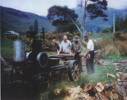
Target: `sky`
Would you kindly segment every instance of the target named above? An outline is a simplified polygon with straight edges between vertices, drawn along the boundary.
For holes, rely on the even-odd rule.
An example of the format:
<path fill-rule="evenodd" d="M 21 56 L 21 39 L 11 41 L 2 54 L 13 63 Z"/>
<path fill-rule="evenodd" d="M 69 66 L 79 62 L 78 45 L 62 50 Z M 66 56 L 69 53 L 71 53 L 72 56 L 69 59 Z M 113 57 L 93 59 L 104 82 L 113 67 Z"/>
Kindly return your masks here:
<path fill-rule="evenodd" d="M 48 9 L 52 6 L 54 5 L 67 6 L 70 8 L 75 8 L 77 6 L 78 0 L 0 0 L 0 5 L 5 7 L 14 8 L 18 10 L 29 12 L 30 12 L 40 15 L 46 16 L 48 12 Z M 127 0 L 107 0 L 108 2 L 108 7 L 118 9 L 122 9 L 127 8 Z"/>

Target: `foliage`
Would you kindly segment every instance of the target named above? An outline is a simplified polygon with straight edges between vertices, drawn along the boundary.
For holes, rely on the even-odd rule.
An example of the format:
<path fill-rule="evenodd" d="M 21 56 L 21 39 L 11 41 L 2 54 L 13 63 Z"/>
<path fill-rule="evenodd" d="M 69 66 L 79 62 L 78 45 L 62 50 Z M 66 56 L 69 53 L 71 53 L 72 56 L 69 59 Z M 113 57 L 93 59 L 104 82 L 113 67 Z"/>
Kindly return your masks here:
<path fill-rule="evenodd" d="M 48 17 L 49 20 L 52 21 L 52 24 L 57 26 L 58 25 L 63 24 L 72 23 L 71 19 L 73 19 L 75 22 L 78 16 L 75 14 L 74 10 L 70 9 L 66 7 L 56 6 L 52 6 L 54 7 L 49 8 L 47 17 Z"/>
<path fill-rule="evenodd" d="M 102 31 L 104 33 L 111 33 L 112 32 L 112 28 L 107 28 Z"/>
<path fill-rule="evenodd" d="M 115 75 L 116 74 L 115 67 L 113 65 L 110 65 L 106 66 L 96 66 L 96 72 L 93 74 L 88 76 L 89 82 L 92 83 L 102 82 L 105 83 L 113 81 L 113 79 L 112 78 L 108 78 L 107 75 L 107 73 L 111 73 Z M 101 77 L 100 78 L 100 76 L 101 76 Z"/>
<path fill-rule="evenodd" d="M 38 21 L 37 18 L 34 22 L 34 33 L 38 33 Z"/>
<path fill-rule="evenodd" d="M 105 58 L 113 61 L 111 62 L 118 62 L 118 61 L 127 59 L 127 56 L 120 56 L 114 55 L 110 55 Z"/>
<path fill-rule="evenodd" d="M 76 26 L 72 23 L 70 23 L 66 25 L 60 25 L 57 27 L 57 31 L 60 32 L 72 32 L 70 33 L 77 31 Z"/>
<path fill-rule="evenodd" d="M 116 31 L 126 31 L 127 33 L 127 15 L 125 18 L 119 17 L 116 18 L 116 25 L 115 23 L 116 27 Z"/>
<path fill-rule="evenodd" d="M 34 24 L 29 26 L 29 30 L 27 32 L 28 35 L 32 37 L 36 37 L 35 36 L 38 32 L 38 23 L 37 19 L 35 19 Z"/>
<path fill-rule="evenodd" d="M 109 20 L 107 18 L 106 9 L 107 11 L 107 0 L 79 0 L 81 1 L 81 5 L 80 5 L 83 10 L 82 21 L 84 22 L 80 22 L 83 33 L 84 33 L 85 31 L 85 35 L 89 35 L 86 33 L 87 30 L 88 32 L 87 27 L 87 23 L 88 19 L 92 20 L 93 19 L 100 17 L 104 19 L 105 21 Z"/>
<path fill-rule="evenodd" d="M 75 12 L 75 11 L 71 9 L 67 8 L 69 7 L 63 6 L 65 7 L 57 6 L 51 6 L 53 7 L 49 8 L 47 18 L 48 16 L 48 18 L 52 24 L 58 28 L 58 31 L 70 31 L 71 32 L 76 30 L 74 29 L 76 29 L 74 24 L 73 21 L 76 21 L 78 17 L 77 13 L 76 15 Z"/>
<path fill-rule="evenodd" d="M 100 34 L 103 36 L 99 36 L 101 37 L 97 39 L 96 37 L 95 47 L 96 49 L 100 49 L 101 51 L 101 57 L 103 54 L 103 57 L 109 56 L 109 55 L 113 56 L 114 55 L 119 56 L 123 55 L 121 56 L 126 56 L 127 54 L 127 44 L 126 46 L 127 42 L 127 34 L 123 33 L 117 33 L 113 34 L 109 33 L 110 34 Z"/>
<path fill-rule="evenodd" d="M 93 2 L 91 3 L 86 5 L 86 9 L 91 19 L 93 19 L 99 17 L 103 17 L 105 21 L 106 19 L 107 21 L 107 16 L 105 12 L 106 9 L 107 11 L 107 1 L 105 0 L 87 0 Z"/>
<path fill-rule="evenodd" d="M 13 46 L 13 41 L 11 40 L 3 40 L 2 38 L 1 43 L 1 56 L 8 58 L 12 58 L 13 56 L 13 51 L 14 53 Z"/>

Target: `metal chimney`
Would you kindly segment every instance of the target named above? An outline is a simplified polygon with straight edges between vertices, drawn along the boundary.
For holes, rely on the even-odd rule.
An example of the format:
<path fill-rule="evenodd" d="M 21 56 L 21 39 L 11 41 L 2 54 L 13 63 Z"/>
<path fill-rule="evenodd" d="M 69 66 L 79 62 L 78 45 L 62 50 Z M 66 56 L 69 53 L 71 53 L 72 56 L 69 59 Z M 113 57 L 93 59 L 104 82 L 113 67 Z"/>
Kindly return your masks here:
<path fill-rule="evenodd" d="M 25 44 L 22 40 L 18 39 L 16 39 L 13 44 L 14 44 L 14 61 L 19 62 L 21 62 L 25 60 Z"/>
<path fill-rule="evenodd" d="M 25 60 L 26 58 L 25 54 L 26 56 L 25 51 L 25 45 L 24 41 L 22 41 L 21 37 L 20 39 L 20 34 L 14 31 L 9 31 L 4 34 L 8 37 L 8 38 L 12 40 L 13 38 L 13 51 L 14 49 L 13 56 L 13 60 L 17 62 L 21 62 Z"/>

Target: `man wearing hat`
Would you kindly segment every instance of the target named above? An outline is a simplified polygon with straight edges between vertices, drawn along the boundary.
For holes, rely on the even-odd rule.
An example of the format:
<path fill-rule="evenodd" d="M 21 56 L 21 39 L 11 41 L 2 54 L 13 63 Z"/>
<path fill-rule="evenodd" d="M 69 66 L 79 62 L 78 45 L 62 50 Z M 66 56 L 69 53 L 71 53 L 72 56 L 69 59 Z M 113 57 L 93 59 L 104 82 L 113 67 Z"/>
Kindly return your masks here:
<path fill-rule="evenodd" d="M 77 36 L 74 36 L 72 44 L 72 50 L 75 56 L 74 56 L 77 61 L 79 61 L 80 66 L 81 68 L 81 72 L 82 70 L 82 63 L 80 55 L 81 51 L 81 46 L 82 48 L 80 37 L 76 35 Z"/>
<path fill-rule="evenodd" d="M 84 55 L 86 59 L 86 65 L 87 73 L 89 74 L 94 73 L 95 69 L 94 71 L 94 43 L 92 39 L 90 39 L 88 35 L 86 36 L 84 36 L 85 41 L 87 44 L 87 49 L 85 55 Z"/>
<path fill-rule="evenodd" d="M 80 53 L 81 51 L 81 41 L 79 37 L 80 36 L 75 35 L 77 36 L 74 36 L 72 45 L 72 49 L 74 53 Z"/>

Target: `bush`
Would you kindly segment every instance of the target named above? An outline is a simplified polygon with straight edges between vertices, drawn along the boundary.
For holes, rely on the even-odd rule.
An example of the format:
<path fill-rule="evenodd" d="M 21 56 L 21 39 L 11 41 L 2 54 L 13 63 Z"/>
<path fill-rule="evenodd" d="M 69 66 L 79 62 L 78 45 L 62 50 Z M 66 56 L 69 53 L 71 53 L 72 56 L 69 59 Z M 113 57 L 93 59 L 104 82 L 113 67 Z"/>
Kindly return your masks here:
<path fill-rule="evenodd" d="M 115 39 L 114 41 L 109 39 L 104 39 L 96 42 L 96 47 L 97 49 L 101 49 L 102 53 L 103 56 L 116 55 L 118 56 L 123 55 L 127 55 L 127 47 L 126 43 L 127 45 L 127 40 Z"/>
<path fill-rule="evenodd" d="M 115 45 L 116 47 L 119 51 L 121 55 L 127 55 L 127 41 L 115 41 Z"/>

